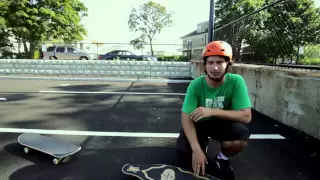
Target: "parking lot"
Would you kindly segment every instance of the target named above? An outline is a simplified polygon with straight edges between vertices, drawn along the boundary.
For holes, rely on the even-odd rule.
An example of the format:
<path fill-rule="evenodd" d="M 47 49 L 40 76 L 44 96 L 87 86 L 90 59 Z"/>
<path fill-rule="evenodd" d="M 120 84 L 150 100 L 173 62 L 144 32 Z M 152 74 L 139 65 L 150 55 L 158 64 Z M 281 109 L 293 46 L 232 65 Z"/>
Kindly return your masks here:
<path fill-rule="evenodd" d="M 175 165 L 179 164 L 175 148 L 176 137 L 181 127 L 180 120 L 181 108 L 188 83 L 128 82 L 101 82 L 79 81 L 27 80 L 20 80 L 0 79 L 0 145 L 0 173 L 1 179 L 18 180 L 50 179 L 55 180 L 82 180 L 131 179 L 133 178 L 122 174 L 121 169 L 124 164 L 129 163 L 141 164 L 160 163 Z M 312 140 L 301 133 L 286 127 L 269 118 L 253 111 L 253 120 L 249 127 L 252 134 L 247 150 L 231 159 L 238 180 L 278 179 L 285 180 L 295 180 L 318 179 L 320 174 L 317 168 L 320 167 L 319 158 L 319 142 Z M 22 147 L 17 143 L 17 136 L 27 131 L 45 134 L 82 146 L 82 150 L 67 163 L 58 165 L 52 164 L 52 157 L 35 152 L 29 154 L 25 154 Z M 211 140 L 209 148 L 209 159 L 213 157 L 219 150 L 219 144 Z"/>

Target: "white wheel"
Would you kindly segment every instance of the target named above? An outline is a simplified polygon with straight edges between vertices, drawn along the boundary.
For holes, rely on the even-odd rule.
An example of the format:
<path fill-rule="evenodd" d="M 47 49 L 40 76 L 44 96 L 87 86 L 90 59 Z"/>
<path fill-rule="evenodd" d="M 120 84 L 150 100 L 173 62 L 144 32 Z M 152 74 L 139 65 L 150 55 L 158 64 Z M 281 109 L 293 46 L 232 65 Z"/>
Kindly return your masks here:
<path fill-rule="evenodd" d="M 27 153 L 29 152 L 29 148 L 25 147 L 24 148 L 24 152 Z"/>
<path fill-rule="evenodd" d="M 60 163 L 60 160 L 56 158 L 54 158 L 53 161 L 53 163 L 57 165 L 58 164 Z"/>

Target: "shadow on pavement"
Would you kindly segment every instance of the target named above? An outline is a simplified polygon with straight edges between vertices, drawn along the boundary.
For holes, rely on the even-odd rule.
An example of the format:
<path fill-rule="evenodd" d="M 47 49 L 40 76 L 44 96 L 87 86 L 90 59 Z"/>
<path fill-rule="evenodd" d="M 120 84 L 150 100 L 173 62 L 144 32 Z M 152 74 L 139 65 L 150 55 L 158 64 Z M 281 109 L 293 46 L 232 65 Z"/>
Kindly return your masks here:
<path fill-rule="evenodd" d="M 62 86 L 54 87 L 52 88 L 58 89 L 62 91 L 99 91 L 103 90 L 107 88 L 111 88 L 113 86 L 106 84 L 86 84 L 84 85 L 72 85 Z"/>
<path fill-rule="evenodd" d="M 23 154 L 23 150 L 16 152 L 19 148 L 17 144 L 13 144 L 7 146 L 4 148 L 7 152 L 32 162 L 35 164 L 21 168 L 10 175 L 9 180 L 21 180 L 27 178 L 30 180 L 38 180 L 42 179 L 55 180 L 59 179 L 68 180 L 77 180 L 92 179 L 96 180 L 130 179 L 133 177 L 122 174 L 121 169 L 123 165 L 127 163 L 140 164 L 167 164 L 186 168 L 185 164 L 181 164 L 174 148 L 162 147 L 142 147 L 128 148 L 94 149 L 86 148 L 82 150 L 80 155 L 76 155 L 71 161 L 63 164 L 57 165 L 52 164 L 52 159 L 50 156 L 35 152 L 28 154 Z"/>
<path fill-rule="evenodd" d="M 53 161 L 53 157 L 44 153 L 40 152 L 36 150 L 32 150 L 29 152 L 28 153 L 24 153 L 23 146 L 21 145 L 17 142 L 6 145 L 6 146 L 3 147 L 3 151 L 4 150 L 9 153 L 9 154 L 14 155 L 33 163 L 37 164 L 41 164 L 41 166 L 46 167 L 54 167 Z M 68 164 L 72 164 L 73 163 L 77 160 L 79 155 L 77 153 L 69 162 Z M 62 165 L 64 165 L 63 163 Z"/>
<path fill-rule="evenodd" d="M 66 118 L 83 122 L 88 130 L 113 131 L 117 131 L 124 132 L 128 131 L 149 132 L 177 132 L 180 127 L 180 110 L 183 102 L 175 96 L 155 95 L 146 95 L 102 94 L 62 94 L 58 96 L 49 97 L 44 99 L 54 103 L 59 104 L 64 108 L 77 107 L 77 109 L 63 112 L 46 112 L 46 115 L 57 121 Z M 137 92 L 143 92 L 138 89 L 142 86 L 135 86 L 133 83 L 124 90 L 117 90 L 127 92 L 134 88 Z M 153 92 L 157 90 L 154 86 L 150 87 L 147 85 L 146 89 Z M 179 86 L 175 86 L 174 91 L 182 91 Z M 103 86 L 97 86 L 100 88 L 106 88 Z M 61 88 L 69 88 L 67 87 L 58 87 Z M 82 89 L 75 88 L 79 91 Z"/>
<path fill-rule="evenodd" d="M 88 96 L 78 95 L 67 95 L 54 99 L 50 98 L 50 101 L 58 103 L 59 99 L 68 99 L 68 103 L 64 104 L 65 108 L 77 106 L 79 107 L 75 110 L 64 112 L 46 112 L 46 115 L 56 120 L 68 118 L 86 123 L 87 130 L 108 131 L 113 131 L 124 132 L 128 131 L 147 132 L 177 132 L 180 127 L 180 114 L 181 102 L 169 102 L 171 98 L 161 97 L 163 96 L 151 97 L 146 96 L 139 98 L 142 96 L 134 96 L 130 95 L 130 98 L 125 95 L 92 95 Z M 167 98 L 168 102 L 165 102 Z M 81 105 L 77 104 L 81 103 Z"/>
<path fill-rule="evenodd" d="M 121 171 L 122 166 L 127 163 L 140 164 L 167 164 L 187 168 L 185 159 L 181 160 L 178 156 L 171 142 L 162 140 L 156 141 L 151 144 L 144 146 L 140 143 L 145 141 L 144 139 L 134 138 L 112 138 L 96 137 L 93 142 L 86 145 L 80 153 L 75 156 L 68 162 L 57 166 L 52 163 L 52 157 L 35 151 L 29 154 L 24 154 L 22 147 L 15 143 L 5 146 L 4 151 L 33 163 L 35 165 L 26 166 L 15 171 L 9 176 L 9 180 L 21 180 L 27 177 L 32 180 L 49 179 L 55 180 L 58 179 L 76 180 L 89 179 L 131 179 L 131 177 L 123 175 Z M 243 152 L 235 156 L 231 162 L 237 174 L 237 179 L 246 180 L 266 179 L 293 180 L 309 179 L 314 180 L 318 179 L 318 173 L 317 169 L 319 164 L 318 160 L 308 156 L 303 150 L 303 148 L 296 149 L 286 140 L 266 140 L 262 141 L 256 140 L 251 140 L 247 149 Z M 209 165 L 214 166 L 213 158 L 215 154 L 219 152 L 219 144 L 214 142 L 210 142 L 209 149 Z M 217 173 L 216 169 L 213 168 L 211 172 Z M 108 143 L 111 139 L 111 144 Z"/>
<path fill-rule="evenodd" d="M 42 122 L 34 121 L 26 123 L 23 118 L 20 122 L 8 123 L 12 127 L 17 126 L 25 128 L 35 127 L 65 129 L 60 123 L 70 119 L 71 125 L 84 124 L 86 130 L 105 131 L 116 131 L 125 132 L 129 131 L 146 132 L 177 133 L 181 129 L 180 114 L 184 96 L 138 95 L 94 94 L 64 94 L 57 96 L 51 96 L 43 99 L 59 105 L 59 111 L 49 112 L 43 112 L 49 118 Z M 3 150 L 36 164 L 25 167 L 14 172 L 8 179 L 13 180 L 26 179 L 60 179 L 68 180 L 79 179 L 124 179 L 129 177 L 122 175 L 121 168 L 126 163 L 144 164 L 153 163 L 162 163 L 176 165 L 176 158 L 174 149 L 170 147 L 159 147 L 158 141 L 134 140 L 119 137 L 97 141 L 97 137 L 89 137 L 80 144 L 83 148 L 78 157 L 73 158 L 69 163 L 58 166 L 52 165 L 52 157 L 39 154 L 24 154 L 22 149 L 15 144 L 5 146 Z M 235 167 L 241 177 L 239 179 L 253 180 L 260 179 L 317 179 L 319 163 L 319 141 L 308 141 L 312 139 L 305 135 L 253 110 L 253 122 L 248 126 L 252 134 L 280 134 L 286 137 L 286 140 L 251 140 L 245 152 L 234 158 Z M 132 84 L 122 90 L 118 89 L 114 91 L 160 92 L 170 92 L 185 93 L 187 87 L 176 84 L 165 86 L 137 85 Z M 106 86 L 92 86 L 81 86 L 90 90 L 103 91 Z M 69 87 L 57 87 L 63 90 Z M 218 149 L 218 144 L 212 146 Z M 79 86 L 70 89 L 74 88 L 79 91 Z M 103 144 L 110 141 L 109 145 Z"/>
<path fill-rule="evenodd" d="M 1 104 L 1 102 L 3 103 L 17 101 L 21 101 L 30 99 L 36 96 L 26 92 L 15 93 L 5 92 L 0 92 L 0 98 L 6 98 L 6 100 L 4 101 L 0 101 Z"/>

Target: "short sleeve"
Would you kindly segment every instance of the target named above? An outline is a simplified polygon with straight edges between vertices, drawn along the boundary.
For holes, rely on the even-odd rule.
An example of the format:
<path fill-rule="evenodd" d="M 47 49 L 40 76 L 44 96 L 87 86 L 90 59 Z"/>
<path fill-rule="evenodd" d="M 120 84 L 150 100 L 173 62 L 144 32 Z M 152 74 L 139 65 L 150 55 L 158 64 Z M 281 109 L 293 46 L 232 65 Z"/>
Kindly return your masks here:
<path fill-rule="evenodd" d="M 232 96 L 232 102 L 231 109 L 234 110 L 239 110 L 247 108 L 251 108 L 252 106 L 248 92 L 248 90 L 247 86 L 243 77 L 239 75 L 239 76 L 236 77 L 235 81 L 234 90 Z"/>
<path fill-rule="evenodd" d="M 192 111 L 197 108 L 198 103 L 197 99 L 197 95 L 195 89 L 196 91 L 196 84 L 195 82 L 191 82 L 188 87 L 187 90 L 183 104 L 182 108 L 182 112 L 186 113 L 187 114 L 191 114 Z"/>

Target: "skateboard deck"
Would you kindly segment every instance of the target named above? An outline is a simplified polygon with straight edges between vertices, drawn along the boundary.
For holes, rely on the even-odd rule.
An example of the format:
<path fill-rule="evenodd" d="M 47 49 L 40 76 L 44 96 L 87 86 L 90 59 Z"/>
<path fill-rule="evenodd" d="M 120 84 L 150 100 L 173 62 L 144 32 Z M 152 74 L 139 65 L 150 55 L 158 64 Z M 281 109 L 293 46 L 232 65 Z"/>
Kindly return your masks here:
<path fill-rule="evenodd" d="M 125 174 L 133 176 L 138 178 L 142 180 L 196 180 L 200 179 L 205 180 L 220 180 L 220 179 L 210 175 L 203 175 L 205 176 L 200 175 L 198 176 L 194 175 L 193 171 L 174 166 L 162 164 L 151 164 L 145 165 L 129 164 L 125 164 L 122 168 L 122 172 Z"/>
<path fill-rule="evenodd" d="M 54 157 L 53 162 L 54 164 L 58 164 L 63 160 L 69 159 L 74 154 L 81 150 L 81 147 L 79 146 L 74 145 L 55 138 L 33 133 L 23 133 L 25 134 L 21 134 L 18 138 L 18 142 L 23 146 L 24 146 L 24 152 L 27 153 L 32 149 L 36 150 Z"/>

